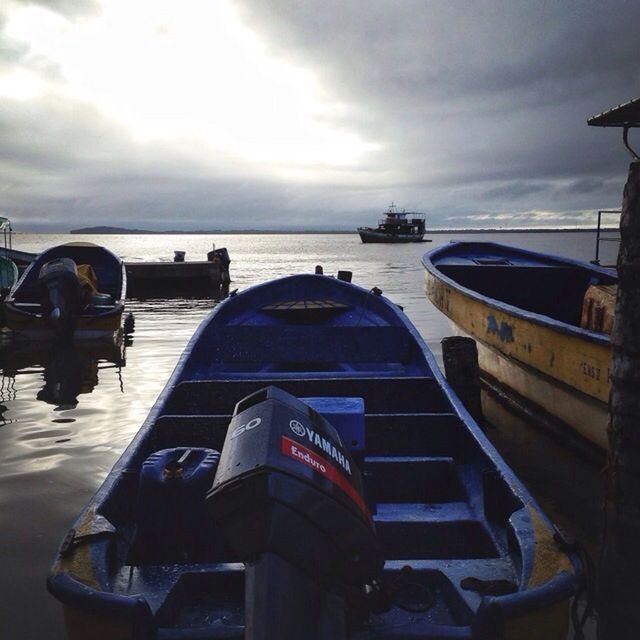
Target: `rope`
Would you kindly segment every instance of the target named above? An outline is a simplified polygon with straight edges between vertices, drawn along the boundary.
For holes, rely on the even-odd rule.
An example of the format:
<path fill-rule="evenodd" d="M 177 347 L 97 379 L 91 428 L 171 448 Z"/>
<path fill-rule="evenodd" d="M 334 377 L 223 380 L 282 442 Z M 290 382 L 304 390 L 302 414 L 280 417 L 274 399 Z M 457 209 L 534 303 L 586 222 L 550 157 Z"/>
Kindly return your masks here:
<path fill-rule="evenodd" d="M 573 640 L 585 640 L 584 628 L 588 620 L 596 616 L 596 572 L 593 560 L 583 544 L 575 540 L 567 540 L 556 528 L 555 541 L 564 552 L 571 552 L 578 556 L 582 569 L 581 578 L 571 606 L 571 619 L 574 632 Z M 579 604 L 583 598 L 586 603 L 583 611 L 579 613 Z"/>

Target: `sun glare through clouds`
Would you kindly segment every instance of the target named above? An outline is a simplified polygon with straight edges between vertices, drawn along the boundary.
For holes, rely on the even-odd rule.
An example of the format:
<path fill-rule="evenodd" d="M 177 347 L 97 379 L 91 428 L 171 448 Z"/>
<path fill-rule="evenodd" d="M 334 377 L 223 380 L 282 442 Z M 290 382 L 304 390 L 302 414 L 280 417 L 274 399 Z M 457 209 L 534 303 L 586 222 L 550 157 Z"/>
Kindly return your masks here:
<path fill-rule="evenodd" d="M 375 147 L 352 133 L 326 125 L 327 116 L 340 113 L 341 106 L 325 96 L 311 73 L 267 56 L 258 38 L 240 23 L 228 1 L 114 0 L 104 3 L 99 14 L 73 22 L 43 7 L 19 5 L 10 10 L 4 28 L 5 36 L 29 49 L 30 73 L 0 75 L 0 95 L 16 100 L 53 95 L 89 102 L 130 129 L 137 141 L 162 140 L 193 143 L 254 161 L 293 166 L 350 166 Z"/>

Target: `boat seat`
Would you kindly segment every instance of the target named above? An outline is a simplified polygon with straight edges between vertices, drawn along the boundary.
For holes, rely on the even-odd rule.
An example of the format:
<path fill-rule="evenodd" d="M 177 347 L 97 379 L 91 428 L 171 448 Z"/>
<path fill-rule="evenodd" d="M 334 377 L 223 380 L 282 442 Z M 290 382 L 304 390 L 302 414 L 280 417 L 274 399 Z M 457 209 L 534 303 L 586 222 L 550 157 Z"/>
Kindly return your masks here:
<path fill-rule="evenodd" d="M 366 413 L 366 451 L 369 456 L 406 456 L 410 455 L 437 456 L 447 456 L 460 455 L 464 434 L 466 429 L 458 416 L 452 413 Z"/>
<path fill-rule="evenodd" d="M 159 417 L 154 424 L 153 433 L 153 442 L 149 450 L 159 450 L 174 447 L 202 447 L 215 449 L 221 451 L 223 446 L 229 424 L 232 418 L 232 414 L 224 415 L 186 415 L 166 414 Z"/>
<path fill-rule="evenodd" d="M 432 377 L 421 376 L 417 377 L 377 378 L 366 377 L 299 379 L 278 379 L 194 381 L 186 381 L 179 383 L 167 403 L 166 408 L 167 413 L 184 414 L 231 414 L 237 402 L 248 395 L 267 386 L 273 385 L 297 397 L 327 396 L 363 397 L 366 413 L 392 412 L 397 413 L 437 413 L 450 411 L 450 405 L 438 382 Z"/>
<path fill-rule="evenodd" d="M 89 298 L 89 304 L 96 306 L 103 305 L 108 305 L 113 304 L 113 299 L 111 295 L 107 293 L 100 292 L 96 292 Z"/>
<path fill-rule="evenodd" d="M 382 503 L 378 505 L 378 510 L 374 518 L 378 537 L 384 549 L 387 560 L 440 559 L 489 558 L 499 557 L 498 551 L 490 535 L 481 521 L 475 519 L 467 502 L 451 502 L 439 505 Z"/>
<path fill-rule="evenodd" d="M 367 480 L 367 494 L 373 498 L 376 503 L 443 503 L 463 501 L 466 497 L 458 477 L 454 458 L 445 456 L 414 456 L 366 456 L 365 461 L 365 476 Z"/>
<path fill-rule="evenodd" d="M 200 361 L 231 363 L 250 362 L 279 362 L 320 363 L 343 362 L 407 362 L 410 358 L 410 343 L 409 336 L 403 327 L 381 326 L 325 326 L 283 325 L 267 326 L 237 325 L 216 330 L 215 341 L 200 350 L 198 354 Z"/>
<path fill-rule="evenodd" d="M 454 455 L 458 456 L 465 450 L 460 448 L 463 441 L 464 428 L 458 416 L 451 413 L 426 413 L 406 414 L 365 414 L 365 435 L 366 453 L 374 463 L 386 456 L 419 456 L 432 457 L 437 460 L 450 459 Z M 156 419 L 153 430 L 153 442 L 151 446 L 153 451 L 176 446 L 206 447 L 221 450 L 232 414 L 165 414 Z"/>

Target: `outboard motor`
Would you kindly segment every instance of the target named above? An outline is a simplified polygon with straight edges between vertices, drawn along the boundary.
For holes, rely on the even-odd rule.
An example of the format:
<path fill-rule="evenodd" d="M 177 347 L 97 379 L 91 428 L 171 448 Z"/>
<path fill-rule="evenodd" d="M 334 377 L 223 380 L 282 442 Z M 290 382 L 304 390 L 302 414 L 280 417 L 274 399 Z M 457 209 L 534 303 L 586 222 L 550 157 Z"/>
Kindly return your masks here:
<path fill-rule="evenodd" d="M 345 592 L 363 590 L 382 572 L 383 561 L 370 514 L 364 499 L 360 471 L 337 432 L 325 419 L 303 402 L 275 387 L 269 387 L 247 397 L 237 405 L 228 430 L 215 480 L 207 499 L 210 516 L 224 535 L 228 544 L 245 564 L 245 640 L 338 640 L 346 637 Z"/>
<path fill-rule="evenodd" d="M 74 328 L 74 321 L 81 298 L 80 285 L 76 263 L 72 259 L 63 257 L 46 263 L 41 267 L 38 278 L 38 283 L 41 293 L 41 302 L 43 313 L 53 330 L 59 337 L 68 338 L 72 335 Z"/>

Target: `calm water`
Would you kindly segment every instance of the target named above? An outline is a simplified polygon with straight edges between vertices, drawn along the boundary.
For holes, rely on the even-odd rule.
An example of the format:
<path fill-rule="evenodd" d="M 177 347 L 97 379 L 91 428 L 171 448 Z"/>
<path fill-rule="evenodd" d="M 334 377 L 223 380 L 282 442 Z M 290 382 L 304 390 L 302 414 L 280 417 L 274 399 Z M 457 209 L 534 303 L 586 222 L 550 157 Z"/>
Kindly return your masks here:
<path fill-rule="evenodd" d="M 136 328 L 131 344 L 113 350 L 60 352 L 29 346 L 2 345 L 0 397 L 0 605 L 1 637 L 33 639 L 64 637 L 59 605 L 45 591 L 45 577 L 57 546 L 85 502 L 91 496 L 138 429 L 173 368 L 190 335 L 212 307 L 211 301 L 131 301 L 127 308 L 135 314 Z M 354 272 L 354 282 L 368 288 L 378 285 L 391 300 L 402 305 L 438 358 L 440 338 L 450 334 L 446 319 L 424 298 L 420 257 L 428 249 L 448 242 L 453 236 L 437 234 L 431 244 L 399 245 L 362 245 L 356 235 L 82 236 L 16 234 L 14 247 L 34 252 L 71 240 L 89 240 L 105 245 L 125 259 L 171 259 L 174 250 L 186 250 L 188 259 L 203 259 L 214 241 L 217 247 L 227 246 L 231 256 L 232 289 L 289 274 L 312 271 L 320 263 L 328 275 L 345 268 Z M 520 233 L 497 235 L 499 242 L 587 260 L 593 258 L 595 233 Z M 531 482 L 551 514 L 563 512 L 553 495 L 559 479 L 547 492 L 537 486 L 539 473 L 529 465 L 522 468 L 523 479 Z M 519 454 L 528 445 L 517 438 L 505 437 L 506 456 L 517 466 Z M 465 239 L 492 240 L 490 236 L 474 234 Z"/>

